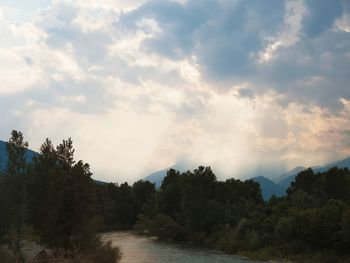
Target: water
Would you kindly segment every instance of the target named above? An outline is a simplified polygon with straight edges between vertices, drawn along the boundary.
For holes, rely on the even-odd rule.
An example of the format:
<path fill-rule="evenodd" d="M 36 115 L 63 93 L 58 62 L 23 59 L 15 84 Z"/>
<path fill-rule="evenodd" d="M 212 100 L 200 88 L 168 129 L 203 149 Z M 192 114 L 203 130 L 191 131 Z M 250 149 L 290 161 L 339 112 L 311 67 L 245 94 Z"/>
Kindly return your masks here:
<path fill-rule="evenodd" d="M 146 237 L 137 235 L 130 232 L 114 232 L 103 234 L 103 240 L 112 240 L 112 245 L 120 248 L 123 255 L 121 263 L 198 263 L 257 263 L 257 261 L 252 261 L 239 256 L 224 254 L 216 251 L 197 248 L 186 245 L 179 245 L 171 243 L 157 241 L 155 238 Z"/>

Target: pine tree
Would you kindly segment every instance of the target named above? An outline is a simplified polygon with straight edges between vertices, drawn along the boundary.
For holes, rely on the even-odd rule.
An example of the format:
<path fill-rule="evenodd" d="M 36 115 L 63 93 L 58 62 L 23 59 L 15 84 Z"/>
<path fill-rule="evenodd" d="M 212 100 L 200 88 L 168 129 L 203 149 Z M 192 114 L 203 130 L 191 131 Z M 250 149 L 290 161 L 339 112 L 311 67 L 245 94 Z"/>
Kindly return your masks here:
<path fill-rule="evenodd" d="M 7 218 L 9 221 L 9 227 L 8 231 L 9 237 L 9 244 L 12 249 L 17 261 L 19 261 L 21 252 L 22 231 L 25 223 L 28 217 L 27 189 L 26 185 L 28 165 L 26 161 L 26 157 L 25 155 L 28 147 L 28 143 L 24 141 L 23 135 L 20 131 L 12 130 L 10 139 L 7 144 L 8 160 L 7 166 L 3 180 L 6 191 L 6 201 L 8 202 L 7 211 Z"/>
<path fill-rule="evenodd" d="M 97 224 L 95 219 L 96 195 L 95 187 L 92 179 L 89 165 L 81 161 L 75 162 L 74 157 L 73 141 L 69 139 L 64 141 L 55 148 L 49 140 L 46 140 L 41 149 L 41 153 L 34 161 L 32 171 L 32 189 L 33 199 L 32 203 L 33 211 L 33 222 L 41 238 L 42 242 L 53 248 L 80 249 L 88 247 L 94 239 L 97 228 Z"/>

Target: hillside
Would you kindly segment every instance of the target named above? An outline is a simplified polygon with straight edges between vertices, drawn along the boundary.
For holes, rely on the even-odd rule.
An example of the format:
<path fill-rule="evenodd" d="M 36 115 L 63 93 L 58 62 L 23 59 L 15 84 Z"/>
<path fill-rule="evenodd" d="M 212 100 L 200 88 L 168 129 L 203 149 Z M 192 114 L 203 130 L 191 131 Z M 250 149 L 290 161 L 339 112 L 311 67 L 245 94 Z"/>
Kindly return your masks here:
<path fill-rule="evenodd" d="M 6 165 L 8 157 L 6 146 L 7 143 L 3 141 L 0 140 L 0 171 L 4 171 L 6 169 Z M 28 149 L 26 153 L 26 158 L 27 162 L 31 162 L 31 161 L 36 154 L 37 156 L 37 153 L 29 149 Z"/>
<path fill-rule="evenodd" d="M 329 163 L 323 166 L 310 167 L 312 168 L 314 172 L 321 172 L 321 173 L 326 171 L 333 167 L 344 168 L 350 168 L 350 157 L 347 158 L 342 160 Z M 284 188 L 288 188 L 290 185 L 295 179 L 299 172 L 306 169 L 301 169 L 304 167 L 298 167 L 281 176 L 279 181 L 278 184 L 279 185 Z"/>
<path fill-rule="evenodd" d="M 269 179 L 263 176 L 258 176 L 260 177 L 256 177 L 252 178 L 252 180 L 260 184 L 260 186 L 264 200 L 268 200 L 274 195 L 278 197 L 285 195 L 287 189 L 281 186 Z"/>
<path fill-rule="evenodd" d="M 262 191 L 263 198 L 266 200 L 270 199 L 271 196 L 274 195 L 278 197 L 285 195 L 287 189 L 294 180 L 297 175 L 302 171 L 308 168 L 305 167 L 299 166 L 279 176 L 278 177 L 277 182 L 270 179 L 271 177 L 262 172 L 262 175 L 256 176 L 251 177 L 251 179 L 259 183 Z M 147 180 L 155 184 L 157 188 L 159 188 L 168 170 L 172 168 L 183 172 L 191 169 L 189 166 L 183 163 L 179 163 L 164 169 L 160 170 L 153 173 L 144 178 L 143 180 Z M 322 166 L 316 166 L 311 168 L 316 172 L 324 172 L 328 170 L 333 167 L 343 168 L 347 167 L 350 168 L 350 157 L 339 161 L 332 162 Z"/>
<path fill-rule="evenodd" d="M 142 180 L 146 181 L 150 181 L 150 182 L 155 184 L 156 186 L 156 188 L 159 188 L 161 186 L 163 179 L 166 175 L 168 170 L 173 169 L 183 172 L 188 170 L 191 169 L 189 164 L 184 163 L 177 163 L 169 167 L 155 172 L 147 176 Z"/>

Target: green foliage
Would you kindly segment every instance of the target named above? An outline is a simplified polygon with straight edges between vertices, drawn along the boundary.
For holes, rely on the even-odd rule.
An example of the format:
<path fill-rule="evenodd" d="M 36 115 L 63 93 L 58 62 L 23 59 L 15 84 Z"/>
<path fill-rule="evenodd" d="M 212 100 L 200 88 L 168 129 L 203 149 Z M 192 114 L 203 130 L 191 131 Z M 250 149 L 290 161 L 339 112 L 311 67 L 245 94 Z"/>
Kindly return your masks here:
<path fill-rule="evenodd" d="M 78 255 L 75 256 L 74 261 L 74 262 L 93 263 L 97 262 L 100 263 L 115 263 L 119 262 L 122 256 L 121 252 L 120 252 L 119 248 L 115 247 L 112 246 L 111 242 L 101 242 L 98 238 L 95 242 L 94 246 L 85 251 L 81 251 Z"/>
<path fill-rule="evenodd" d="M 63 249 L 43 250 L 37 255 L 33 261 L 33 263 L 96 263 L 94 262 L 103 263 L 116 263 L 120 261 L 122 255 L 119 248 L 112 246 L 111 242 L 103 242 L 99 239 L 95 239 L 93 246 L 86 250 L 74 251 Z"/>
<path fill-rule="evenodd" d="M 216 243 L 215 237 L 217 232 L 221 232 L 223 225 L 235 225 L 254 208 L 263 203 L 258 183 L 251 181 L 242 182 L 238 180 L 231 179 L 224 182 L 218 182 L 210 167 L 200 167 L 192 172 L 188 171 L 181 174 L 173 169 L 169 170 L 163 182 L 159 191 L 152 195 L 145 207 L 143 215 L 139 217 L 138 226 L 147 228 L 150 232 L 163 238 L 167 237 L 178 240 L 188 240 L 208 245 Z M 250 231 L 247 235 L 251 236 L 256 235 L 255 231 Z M 257 246 L 257 242 L 251 242 L 251 247 Z"/>
<path fill-rule="evenodd" d="M 348 207 L 347 210 L 344 210 L 341 222 L 341 228 L 340 235 L 343 243 L 343 247 L 342 247 L 344 250 L 350 247 L 350 210 Z"/>
<path fill-rule="evenodd" d="M 350 201 L 350 182 L 349 171 L 347 168 L 341 169 L 335 167 L 323 173 L 314 174 L 311 168 L 307 170 L 300 173 L 296 178 L 295 182 L 292 182 L 291 187 L 287 191 L 289 196 L 293 196 L 296 191 L 302 191 L 316 198 L 318 202 L 323 204 L 332 199 L 340 200 L 349 203 Z"/>
<path fill-rule="evenodd" d="M 239 180 L 229 179 L 224 182 L 218 182 L 209 167 L 200 167 L 192 172 L 188 171 L 182 174 L 172 169 L 167 174 L 159 191 L 152 195 L 144 214 L 139 217 L 137 228 L 148 229 L 151 233 L 161 237 L 179 240 L 190 240 L 202 245 L 213 247 L 227 252 L 236 253 L 240 251 L 263 251 L 263 253 L 272 255 L 273 251 L 280 251 L 275 256 L 280 257 L 284 255 L 311 255 L 321 253 L 324 259 L 339 259 L 341 254 L 344 259 L 349 257 L 350 233 L 350 197 L 350 173 L 348 169 L 340 169 L 334 168 L 324 173 L 315 174 L 311 169 L 301 172 L 288 190 L 288 196 L 279 198 L 275 197 L 265 204 L 262 198 L 259 185 L 250 180 L 243 182 Z M 310 262 L 314 262 L 315 257 L 311 256 Z"/>
<path fill-rule="evenodd" d="M 48 138 L 42 146 L 40 155 L 35 159 L 31 168 L 31 193 L 33 216 L 32 220 L 42 241 L 50 247 L 59 247 L 75 249 L 82 249 L 89 246 L 98 228 L 98 220 L 96 216 L 96 197 L 95 186 L 92 179 L 89 165 L 81 161 L 75 162 L 73 145 L 71 139 L 65 140 L 55 148 Z"/>
<path fill-rule="evenodd" d="M 5 183 L 4 176 L 0 176 L 0 244 L 4 242 L 4 236 L 8 231 L 10 227 L 11 220 L 9 216 L 9 212 L 8 201 L 9 201 L 8 196 L 8 192 L 7 192 Z"/>
<path fill-rule="evenodd" d="M 24 141 L 22 133 L 17 131 L 12 131 L 10 140 L 7 144 L 8 159 L 7 168 L 4 174 L 0 179 L 0 242 L 6 244 L 8 249 L 0 253 L 1 262 L 23 262 L 23 257 L 21 249 L 24 240 L 38 241 L 55 251 L 57 250 L 66 251 L 61 261 L 68 262 L 70 255 L 79 256 L 79 262 L 100 262 L 113 263 L 118 261 L 121 256 L 119 250 L 101 242 L 96 236 L 97 231 L 101 225 L 101 216 L 98 212 L 96 186 L 92 179 L 89 165 L 81 161 L 75 161 L 73 143 L 71 139 L 65 140 L 55 148 L 48 138 L 41 147 L 40 154 L 34 157 L 33 161 L 30 165 L 26 163 L 25 153 L 29 144 Z M 138 199 L 137 204 L 142 205 L 141 199 L 151 192 L 148 184 L 145 188 L 141 185 L 136 192 Z M 39 239 L 32 240 L 37 234 Z"/>
<path fill-rule="evenodd" d="M 98 185 L 95 186 L 97 194 L 98 206 L 98 210 L 104 221 L 104 227 L 106 230 L 125 229 L 131 228 L 136 223 L 137 215 L 144 212 L 146 206 L 150 207 L 152 197 L 156 190 L 155 185 L 147 181 L 136 181 L 131 187 L 128 183 L 123 183 L 120 185 L 111 183 Z"/>
<path fill-rule="evenodd" d="M 135 182 L 132 187 L 132 193 L 134 201 L 137 207 L 137 210 L 141 211 L 143 207 L 148 198 L 156 191 L 155 189 L 155 185 L 149 182 L 150 181 L 144 181 L 140 180 L 136 182 Z"/>
<path fill-rule="evenodd" d="M 350 235 L 350 170 L 333 168 L 323 173 L 314 173 L 312 169 L 301 172 L 287 191 L 287 196 L 279 198 L 273 197 L 267 202 L 263 201 L 259 184 L 251 180 L 244 181 L 233 179 L 218 182 L 210 167 L 201 166 L 194 170 L 181 173 L 173 169 L 169 170 L 161 185 L 160 189 L 156 190 L 154 184 L 147 181 L 138 181 L 131 185 L 127 183 L 117 184 L 96 184 L 92 179 L 89 165 L 81 161 L 75 161 L 72 139 L 65 140 L 56 147 L 47 139 L 42 146 L 39 155 L 35 157 L 31 166 L 26 163 L 25 154 L 28 144 L 24 141 L 22 133 L 13 130 L 8 145 L 9 158 L 6 172 L 0 178 L 0 241 L 7 244 L 11 249 L 12 253 L 0 252 L 0 262 L 21 261 L 21 242 L 28 237 L 25 234 L 31 225 L 42 243 L 51 248 L 66 251 L 69 256 L 63 255 L 63 262 L 75 262 L 117 262 L 120 258 L 120 251 L 109 244 L 102 244 L 96 236 L 96 232 L 103 226 L 105 230 L 135 227 L 143 232 L 148 232 L 164 239 L 193 242 L 232 253 L 248 252 L 261 253 L 265 258 L 271 256 L 280 257 L 287 255 L 299 262 L 345 262 L 349 259 Z"/>
<path fill-rule="evenodd" d="M 9 246 L 17 261 L 21 258 L 21 244 L 24 224 L 28 221 L 29 213 L 27 203 L 28 192 L 27 189 L 27 170 L 28 165 L 26 162 L 25 154 L 28 147 L 28 143 L 24 141 L 23 134 L 15 130 L 12 130 L 10 139 L 7 144 L 8 161 L 4 175 L 1 180 L 0 193 L 0 207 L 2 211 L 0 221 L 3 224 L 1 228 L 3 241 Z"/>
<path fill-rule="evenodd" d="M 163 239 L 170 239 L 180 241 L 184 240 L 186 230 L 178 223 L 169 216 L 164 214 L 160 213 L 151 218 L 145 216 L 141 214 L 138 218 L 138 222 L 135 228 L 141 230 L 146 229 L 152 233 L 152 234 L 157 236 Z"/>

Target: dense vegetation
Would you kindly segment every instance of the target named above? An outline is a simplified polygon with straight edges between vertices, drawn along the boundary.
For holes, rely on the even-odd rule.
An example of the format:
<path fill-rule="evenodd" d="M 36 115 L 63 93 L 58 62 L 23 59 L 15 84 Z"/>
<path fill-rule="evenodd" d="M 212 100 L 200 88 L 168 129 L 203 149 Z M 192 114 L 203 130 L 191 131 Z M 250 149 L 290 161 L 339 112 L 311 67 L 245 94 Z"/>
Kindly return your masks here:
<path fill-rule="evenodd" d="M 201 245 L 215 248 L 232 253 L 241 253 L 265 259 L 287 257 L 302 262 L 350 262 L 350 170 L 333 168 L 326 172 L 315 174 L 311 169 L 301 172 L 288 190 L 287 196 L 279 198 L 273 197 L 267 202 L 263 201 L 258 184 L 250 180 L 243 182 L 239 180 L 229 179 L 224 182 L 218 182 L 209 167 L 200 167 L 192 172 L 180 173 L 174 170 L 169 170 L 159 190 L 149 198 L 139 219 L 137 227 L 148 230 L 160 237 L 183 241 L 191 241 Z"/>
<path fill-rule="evenodd" d="M 34 239 L 49 249 L 50 253 L 43 251 L 40 261 L 45 262 L 75 262 L 94 262 L 115 263 L 120 259 L 120 251 L 100 241 L 96 234 L 100 227 L 100 218 L 97 208 L 96 190 L 88 164 L 74 160 L 74 151 L 71 139 L 65 140 L 55 148 L 48 138 L 41 147 L 40 152 L 33 160 L 31 164 L 27 164 L 25 156 L 28 145 L 24 140 L 22 133 L 17 131 L 12 131 L 11 137 L 7 145 L 8 158 L 6 169 L 0 179 L 0 240 L 3 245 L 0 254 L 0 262 L 24 262 L 22 251 L 23 241 L 27 239 Z"/>
<path fill-rule="evenodd" d="M 350 262 L 350 170 L 333 168 L 323 173 L 314 173 L 311 169 L 301 172 L 289 188 L 286 197 L 272 197 L 267 203 L 263 200 L 259 184 L 251 180 L 243 181 L 232 179 L 218 182 L 210 167 L 200 167 L 194 170 L 181 173 L 173 169 L 169 170 L 159 190 L 148 181 L 138 181 L 132 185 L 95 182 L 91 179 L 89 165 L 81 161 L 75 162 L 72 141 L 69 139 L 54 147 L 50 141 L 46 140 L 31 164 L 27 164 L 24 158 L 25 151 L 28 146 L 21 133 L 13 131 L 8 144 L 9 155 L 7 169 L 0 179 L 0 241 L 13 251 L 4 255 L 5 251 L 0 251 L 0 257 L 15 257 L 20 258 L 21 242 L 28 237 L 29 228 L 40 243 L 53 250 L 66 251 L 68 256 L 85 257 L 81 262 L 116 262 L 120 257 L 118 250 L 102 243 L 96 236 L 97 231 L 134 228 L 144 233 L 149 233 L 164 239 L 191 242 L 203 246 L 219 249 L 231 253 L 240 253 L 267 259 L 287 257 L 299 262 Z"/>

